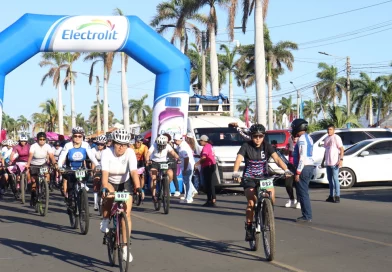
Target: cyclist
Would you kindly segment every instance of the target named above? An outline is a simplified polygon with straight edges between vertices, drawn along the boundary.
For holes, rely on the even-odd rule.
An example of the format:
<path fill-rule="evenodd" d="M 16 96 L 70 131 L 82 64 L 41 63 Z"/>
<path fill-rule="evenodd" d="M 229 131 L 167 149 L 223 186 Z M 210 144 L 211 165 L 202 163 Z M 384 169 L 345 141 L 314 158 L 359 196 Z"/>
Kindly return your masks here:
<path fill-rule="evenodd" d="M 58 167 L 61 168 L 65 161 L 65 165 L 73 170 L 81 168 L 84 166 L 86 158 L 89 157 L 92 162 L 96 165 L 99 164 L 96 159 L 92 154 L 90 146 L 87 142 L 83 141 L 84 133 L 84 129 L 81 127 L 76 127 L 72 129 L 72 138 L 71 142 L 66 143 L 60 155 L 58 162 Z M 75 186 L 76 179 L 70 175 L 64 176 L 63 174 L 63 189 L 65 196 L 67 202 L 68 198 L 68 192 Z"/>
<path fill-rule="evenodd" d="M 2 174 L 3 172 L 2 183 L 1 194 L 3 195 L 5 192 L 6 187 L 8 187 L 8 175 L 7 171 L 5 171 L 4 167 L 9 166 L 10 162 L 10 156 L 12 152 L 13 149 L 12 144 L 13 146 L 13 141 L 10 139 L 6 140 L 4 140 L 2 152 Z"/>
<path fill-rule="evenodd" d="M 106 148 L 107 137 L 105 135 L 101 135 L 97 137 L 95 146 L 92 150 L 92 155 L 95 157 L 99 164 L 97 165 L 93 164 L 93 168 L 98 170 L 100 168 L 100 164 L 102 155 L 102 153 Z M 101 183 L 101 176 L 97 175 L 94 174 L 93 181 L 94 201 L 94 210 L 97 211 L 98 209 L 98 192 L 100 191 Z"/>
<path fill-rule="evenodd" d="M 234 166 L 233 178 L 237 181 L 239 181 L 241 175 L 238 171 L 242 161 L 245 160 L 245 166 L 242 174 L 243 177 L 256 178 L 268 178 L 268 167 L 267 163 L 270 157 L 272 157 L 279 167 L 283 169 L 288 176 L 291 173 L 284 162 L 282 161 L 273 148 L 264 138 L 266 131 L 264 126 L 260 124 L 255 124 L 250 127 L 249 132 L 252 141 L 245 142 L 241 147 L 237 154 L 237 157 Z M 249 182 L 249 181 L 243 184 L 244 192 L 248 202 L 246 210 L 246 220 L 245 224 L 246 234 L 245 240 L 248 241 L 252 240 L 252 224 L 254 216 L 254 207 L 258 197 L 255 194 L 256 190 L 256 186 L 255 182 Z M 267 189 L 271 195 L 272 205 L 275 201 L 275 191 L 273 187 L 269 189 Z"/>
<path fill-rule="evenodd" d="M 106 192 L 112 192 L 127 191 L 131 193 L 133 192 L 133 187 L 135 187 L 138 194 L 141 194 L 141 190 L 137 168 L 137 160 L 134 151 L 130 148 L 128 146 L 130 139 L 130 134 L 124 129 L 119 129 L 112 132 L 113 144 L 112 146 L 105 149 L 102 153 L 101 165 L 102 169 L 102 198 L 106 198 Z M 113 199 L 108 197 L 107 201 L 104 202 L 103 207 L 103 219 L 100 225 L 100 230 L 105 233 L 109 231 L 108 227 L 109 223 L 110 211 L 113 203 Z M 132 198 L 132 194 L 131 194 L 125 205 L 126 213 L 129 229 L 129 233 L 123 233 L 123 237 L 131 237 L 131 220 Z M 132 262 L 133 258 L 131 252 L 123 251 L 123 259 L 126 260 L 129 253 L 129 262 Z M 123 231 L 126 231 L 124 226 Z M 132 179 L 133 183 L 129 180 Z"/>
<path fill-rule="evenodd" d="M 106 146 L 109 147 L 112 145 L 112 134 L 111 133 L 107 135 L 107 141 Z"/>
<path fill-rule="evenodd" d="M 141 135 L 137 135 L 135 139 L 135 144 L 131 147 L 134 151 L 137 159 L 138 174 L 139 174 L 140 183 L 142 190 L 142 198 L 143 200 L 145 196 L 144 192 L 145 178 L 144 174 L 145 172 L 146 157 L 147 159 L 148 150 L 147 146 L 143 144 L 143 138 Z"/>
<path fill-rule="evenodd" d="M 154 202 L 157 202 L 157 197 L 155 196 L 156 192 L 156 187 L 157 169 L 159 169 L 159 162 L 166 162 L 168 159 L 168 153 L 174 157 L 178 161 L 179 157 L 172 147 L 168 144 L 168 140 L 167 136 L 159 135 L 149 149 L 146 160 L 149 165 L 151 158 L 152 164 L 150 169 L 151 185 L 152 197 Z M 173 180 L 173 172 L 171 169 L 167 169 L 167 174 L 169 178 L 169 181 Z"/>
<path fill-rule="evenodd" d="M 13 150 L 10 156 L 10 164 L 13 166 L 8 167 L 8 170 L 15 173 L 19 167 L 20 171 L 24 171 L 26 165 L 28 160 L 29 155 L 30 145 L 28 142 L 27 144 L 28 138 L 26 135 L 22 134 L 19 136 L 19 140 L 18 142 L 13 148 Z M 27 180 L 29 183 L 30 179 L 30 175 L 28 171 L 27 173 Z M 18 177 L 17 184 L 17 188 L 18 190 L 20 186 L 19 181 L 19 174 Z"/>
<path fill-rule="evenodd" d="M 54 158 L 52 149 L 49 144 L 46 143 L 46 136 L 45 132 L 39 132 L 36 137 L 38 141 L 32 145 L 31 145 L 29 153 L 28 161 L 25 168 L 30 168 L 30 165 L 35 167 L 30 169 L 31 182 L 32 187 L 31 188 L 31 206 L 35 206 L 34 202 L 36 195 L 36 180 L 39 173 L 39 167 L 43 166 L 47 166 L 46 162 L 48 156 L 51 161 L 53 165 L 57 166 L 55 158 Z M 49 183 L 49 172 L 47 172 L 45 176 L 48 183 Z"/>

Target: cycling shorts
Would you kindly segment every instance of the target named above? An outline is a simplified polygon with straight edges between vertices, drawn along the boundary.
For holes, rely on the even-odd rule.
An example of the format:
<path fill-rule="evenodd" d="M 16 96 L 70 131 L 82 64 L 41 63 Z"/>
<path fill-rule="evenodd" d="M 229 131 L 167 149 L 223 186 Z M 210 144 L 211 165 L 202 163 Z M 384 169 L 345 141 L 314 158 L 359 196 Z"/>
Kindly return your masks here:
<path fill-rule="evenodd" d="M 133 192 L 133 184 L 131 180 L 129 180 L 123 183 L 118 184 L 114 184 L 109 182 L 113 187 L 116 192 L 120 192 L 127 191 L 131 193 Z"/>

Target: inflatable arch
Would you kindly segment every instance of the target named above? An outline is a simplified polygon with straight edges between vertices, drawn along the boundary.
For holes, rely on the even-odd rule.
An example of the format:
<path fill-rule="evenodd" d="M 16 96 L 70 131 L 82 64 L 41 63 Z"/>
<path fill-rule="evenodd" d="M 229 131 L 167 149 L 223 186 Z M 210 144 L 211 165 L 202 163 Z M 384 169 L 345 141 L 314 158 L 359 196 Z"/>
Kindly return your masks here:
<path fill-rule="evenodd" d="M 151 28 L 135 16 L 62 16 L 26 14 L 0 33 L 0 129 L 2 117 L 5 77 L 9 73 L 39 52 L 124 52 L 156 75 L 153 112 L 152 140 L 160 131 L 168 131 L 186 133 L 190 78 L 190 63 L 188 58 Z"/>

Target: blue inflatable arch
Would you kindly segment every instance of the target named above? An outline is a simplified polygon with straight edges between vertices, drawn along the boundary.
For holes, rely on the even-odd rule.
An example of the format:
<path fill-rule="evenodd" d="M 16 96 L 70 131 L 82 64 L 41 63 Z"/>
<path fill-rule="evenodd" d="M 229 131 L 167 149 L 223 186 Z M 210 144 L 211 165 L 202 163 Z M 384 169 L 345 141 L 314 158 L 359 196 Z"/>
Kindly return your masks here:
<path fill-rule="evenodd" d="M 127 54 L 156 75 L 153 112 L 152 140 L 162 131 L 186 133 L 186 124 L 188 107 L 190 63 L 188 58 L 151 28 L 135 16 L 62 16 L 25 14 L 13 24 L 0 33 L 0 127 L 1 124 L 4 94 L 5 76 L 19 66 L 39 52 L 110 52 L 119 51 Z"/>

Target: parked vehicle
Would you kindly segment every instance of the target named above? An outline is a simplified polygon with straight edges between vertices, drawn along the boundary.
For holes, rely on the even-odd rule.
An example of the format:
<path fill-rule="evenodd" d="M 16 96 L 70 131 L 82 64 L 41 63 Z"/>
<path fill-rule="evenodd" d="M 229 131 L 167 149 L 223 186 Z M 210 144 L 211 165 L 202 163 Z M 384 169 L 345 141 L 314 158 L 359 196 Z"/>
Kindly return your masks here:
<path fill-rule="evenodd" d="M 365 182 L 388 181 L 392 181 L 392 138 L 378 138 L 376 139 L 368 139 L 355 144 L 345 150 L 343 166 L 339 171 L 339 179 L 341 188 L 346 189 L 351 187 L 357 183 Z M 326 168 L 320 168 L 320 164 L 318 164 L 314 171 L 314 174 L 311 181 L 317 183 L 328 184 Z"/>
<path fill-rule="evenodd" d="M 266 133 L 267 138 L 265 138 L 276 150 L 280 152 L 280 154 L 284 156 L 288 159 L 288 153 L 289 139 L 291 136 L 290 130 L 268 130 Z M 268 163 L 269 169 L 269 173 L 272 175 L 279 174 L 283 174 L 284 172 L 274 161 L 271 157 Z"/>

